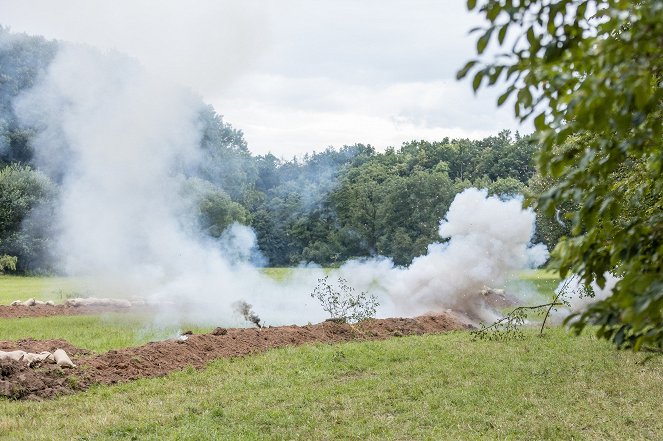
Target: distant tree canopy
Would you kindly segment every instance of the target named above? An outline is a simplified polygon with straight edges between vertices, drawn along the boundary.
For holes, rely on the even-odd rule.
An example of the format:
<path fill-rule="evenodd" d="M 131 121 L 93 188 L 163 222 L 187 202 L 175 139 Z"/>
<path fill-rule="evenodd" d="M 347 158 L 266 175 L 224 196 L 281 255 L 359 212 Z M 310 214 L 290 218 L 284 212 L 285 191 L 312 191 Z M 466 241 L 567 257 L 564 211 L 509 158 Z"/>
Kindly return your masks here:
<path fill-rule="evenodd" d="M 506 89 L 498 101 L 502 105 L 510 95 L 516 97 L 514 111 L 522 119 L 532 116 L 537 130 L 536 139 L 540 144 L 539 173 L 533 181 L 540 195 L 537 205 L 542 212 L 566 212 L 570 230 L 565 231 L 553 254 L 553 263 L 563 275 L 578 273 L 588 286 L 594 280 L 603 287 L 606 273 L 611 272 L 620 278 L 611 297 L 595 304 L 572 325 L 579 331 L 589 323 L 599 324 L 598 335 L 610 340 L 619 347 L 663 346 L 663 32 L 663 3 L 659 0 L 566 0 L 534 1 L 468 0 L 469 9 L 477 9 L 485 16 L 487 24 L 477 41 L 477 51 L 480 57 L 491 42 L 496 42 L 500 52 L 497 58 L 485 56 L 469 62 L 459 73 L 460 78 L 472 71 L 474 89 L 503 81 Z"/>
<path fill-rule="evenodd" d="M 427 245 L 438 240 L 439 222 L 457 193 L 470 186 L 485 187 L 492 194 L 508 197 L 525 192 L 535 172 L 534 159 L 539 147 L 529 139 L 507 131 L 479 140 L 445 138 L 436 142 L 414 141 L 378 153 L 371 145 L 357 144 L 310 154 L 288 161 L 270 154 L 257 156 L 251 154 L 241 131 L 234 128 L 210 107 L 201 106 L 200 116 L 202 161 L 196 169 L 177 170 L 182 176 L 179 196 L 192 204 L 189 210 L 197 220 L 192 227 L 209 238 L 218 239 L 227 227 L 235 222 L 250 225 L 256 232 L 259 247 L 272 266 L 297 264 L 302 261 L 314 261 L 323 265 L 338 264 L 350 258 L 380 255 L 390 257 L 398 264 L 407 265 L 413 258 L 426 252 Z M 17 269 L 21 271 L 48 271 L 47 258 L 53 247 L 59 182 L 41 174 L 30 149 L 34 128 L 18 126 L 10 102 L 22 90 L 31 86 L 53 58 L 58 44 L 41 38 L 9 33 L 6 29 L 0 29 L 0 114 L 2 141 L 0 148 L 0 199 L 0 255 L 18 257 Z M 541 238 L 556 240 L 560 236 L 546 233 Z"/>

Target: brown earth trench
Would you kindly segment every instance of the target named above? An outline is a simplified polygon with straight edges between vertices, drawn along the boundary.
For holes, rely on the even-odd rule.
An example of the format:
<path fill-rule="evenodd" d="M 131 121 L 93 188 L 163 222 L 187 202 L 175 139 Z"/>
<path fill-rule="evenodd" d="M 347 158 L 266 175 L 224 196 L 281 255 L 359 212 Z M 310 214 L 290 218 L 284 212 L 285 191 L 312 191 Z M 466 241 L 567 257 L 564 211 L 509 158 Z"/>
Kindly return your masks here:
<path fill-rule="evenodd" d="M 84 390 L 95 384 L 107 385 L 131 381 L 142 378 L 158 377 L 190 366 L 200 370 L 216 358 L 245 356 L 281 347 L 315 343 L 329 344 L 354 341 L 378 340 L 401 336 L 430 334 L 469 328 L 465 322 L 451 313 L 444 313 L 411 318 L 371 319 L 355 325 L 331 321 L 305 326 L 286 326 L 263 328 L 218 328 L 207 334 L 186 335 L 186 340 L 169 340 L 149 343 L 142 346 L 113 350 L 100 354 L 95 354 L 87 350 L 75 347 L 63 340 L 36 340 L 0 341 L 0 351 L 22 350 L 28 352 L 53 351 L 58 348 L 64 349 L 76 364 L 76 368 L 62 368 L 54 364 L 44 363 L 30 367 L 21 361 L 0 361 L 0 398 L 40 400 Z M 73 314 L 84 313 L 80 308 L 70 308 Z"/>

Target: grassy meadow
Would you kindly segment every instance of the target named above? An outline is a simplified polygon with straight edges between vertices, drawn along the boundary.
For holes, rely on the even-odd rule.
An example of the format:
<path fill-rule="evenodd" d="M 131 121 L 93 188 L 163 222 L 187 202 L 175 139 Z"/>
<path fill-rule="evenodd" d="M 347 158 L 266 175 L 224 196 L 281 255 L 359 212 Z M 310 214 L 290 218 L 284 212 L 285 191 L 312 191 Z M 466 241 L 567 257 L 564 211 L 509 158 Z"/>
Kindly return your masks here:
<path fill-rule="evenodd" d="M 178 331 L 189 330 L 197 333 L 210 332 L 213 327 L 183 326 L 171 326 L 157 327 L 151 317 L 142 314 L 126 313 L 109 313 L 100 315 L 62 316 L 0 319 L 0 340 L 16 340 L 24 338 L 45 339 L 64 339 L 75 346 L 88 349 L 94 352 L 104 352 L 114 349 L 141 345 L 151 341 L 155 341 L 177 337 Z"/>
<path fill-rule="evenodd" d="M 29 298 L 34 298 L 40 300 L 51 300 L 60 303 L 67 298 L 66 296 L 77 292 L 81 287 L 81 282 L 75 279 L 63 277 L 20 276 L 8 275 L 4 275 L 0 274 L 0 305 L 8 304 L 15 300 L 26 300 Z"/>
<path fill-rule="evenodd" d="M 86 392 L 41 402 L 0 400 L 0 439 L 148 440 L 285 439 L 449 440 L 468 439 L 570 439 L 663 439 L 663 355 L 616 351 L 610 345 L 587 334 L 580 337 L 569 336 L 562 328 L 549 328 L 541 338 L 531 329 L 521 341 L 473 341 L 468 332 L 391 339 L 386 341 L 288 347 L 253 356 L 217 360 L 201 371 L 189 369 L 160 378 L 148 379 L 115 386 L 97 386 Z M 146 328 L 144 315 L 117 313 L 91 316 L 0 319 L 0 339 L 39 338 L 63 338 L 75 345 L 100 352 L 115 348 L 139 345 L 178 330 Z M 0 292 L 36 293 L 46 286 L 59 285 L 59 290 L 73 289 L 65 279 L 16 278 L 0 278 Z M 509 284 L 527 283 L 544 296 L 558 284 L 555 276 L 544 271 L 530 271 L 518 274 Z M 276 278 L 286 277 L 289 269 L 271 269 L 265 272 Z"/>
<path fill-rule="evenodd" d="M 467 332 L 335 345 L 313 345 L 279 349 L 255 356 L 214 361 L 204 371 L 184 370 L 163 378 L 143 380 L 117 386 L 96 387 L 87 392 L 43 402 L 17 402 L 0 399 L 0 435 L 7 439 L 150 440 L 197 440 L 238 439 L 257 440 L 306 439 L 421 440 L 533 439 L 552 440 L 661 439 L 663 435 L 663 358 L 616 350 L 591 336 L 571 337 L 560 329 L 550 329 L 542 339 L 529 332 L 524 340 L 506 342 L 472 341 Z"/>

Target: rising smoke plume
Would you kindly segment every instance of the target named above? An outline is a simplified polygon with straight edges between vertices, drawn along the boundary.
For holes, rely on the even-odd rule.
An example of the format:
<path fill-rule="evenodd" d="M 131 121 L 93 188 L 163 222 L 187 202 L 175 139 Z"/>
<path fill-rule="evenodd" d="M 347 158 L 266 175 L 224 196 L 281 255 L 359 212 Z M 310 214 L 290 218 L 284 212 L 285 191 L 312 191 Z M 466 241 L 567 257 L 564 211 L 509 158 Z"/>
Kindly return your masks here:
<path fill-rule="evenodd" d="M 362 279 L 361 284 L 367 287 L 379 286 L 393 302 L 396 309 L 413 315 L 448 308 L 466 313 L 471 319 L 491 320 L 497 317 L 495 312 L 485 307 L 480 291 L 484 286 L 501 287 L 515 270 L 542 265 L 548 259 L 548 252 L 544 245 L 531 245 L 530 241 L 534 232 L 535 213 L 530 209 L 523 209 L 520 199 L 503 201 L 496 197 L 488 197 L 487 191 L 471 188 L 457 195 L 440 225 L 439 232 L 441 238 L 449 241 L 429 245 L 427 255 L 416 258 L 408 268 L 394 268 L 389 260 L 362 262 L 350 262 L 340 269 L 352 280 Z M 362 274 L 370 267 L 380 277 L 368 278 Z"/>
<path fill-rule="evenodd" d="M 15 110 L 22 123 L 40 130 L 34 142 L 37 165 L 62 185 L 57 220 L 58 236 L 57 255 L 66 274 L 92 277 L 97 294 L 144 297 L 161 306 L 160 320 L 168 324 L 182 320 L 221 325 L 230 322 L 235 302 L 256 305 L 266 322 L 276 324 L 313 322 L 326 318 L 321 308 L 309 296 L 324 271 L 315 265 L 293 273 L 286 281 L 276 282 L 255 268 L 255 237 L 248 228 L 235 224 L 218 240 L 199 234 L 191 207 L 193 203 L 180 190 L 201 162 L 199 114 L 203 105 L 193 94 L 146 74 L 134 61 L 116 54 L 102 54 L 90 48 L 64 45 L 38 83 L 15 100 Z M 502 287 L 510 272 L 543 262 L 548 254 L 542 246 L 529 247 L 534 227 L 534 212 L 523 209 L 520 200 L 502 201 L 474 188 L 457 195 L 440 227 L 441 242 L 430 245 L 427 255 L 416 258 L 408 268 L 395 267 L 388 258 L 348 262 L 339 271 L 353 288 L 377 294 L 381 303 L 378 316 L 411 315 L 451 308 L 467 314 L 473 319 L 488 320 L 495 314 L 483 306 L 479 291 L 485 286 Z"/>

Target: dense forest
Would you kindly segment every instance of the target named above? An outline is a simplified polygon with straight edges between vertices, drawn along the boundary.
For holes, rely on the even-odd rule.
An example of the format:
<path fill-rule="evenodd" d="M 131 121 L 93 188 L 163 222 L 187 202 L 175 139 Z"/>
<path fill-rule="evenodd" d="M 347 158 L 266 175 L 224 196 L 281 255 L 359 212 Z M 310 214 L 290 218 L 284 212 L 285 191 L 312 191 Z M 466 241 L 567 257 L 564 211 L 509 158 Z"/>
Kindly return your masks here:
<path fill-rule="evenodd" d="M 198 115 L 202 133 L 200 145 L 204 158 L 197 170 L 189 170 L 182 191 L 196 201 L 198 227 L 205 235 L 218 239 L 229 225 L 236 222 L 251 226 L 256 233 L 259 246 L 270 266 L 282 266 L 312 261 L 324 265 L 338 264 L 350 258 L 380 255 L 392 258 L 396 264 L 404 265 L 425 252 L 428 244 L 441 240 L 437 233 L 439 222 L 457 193 L 468 187 L 485 188 L 492 194 L 504 197 L 543 191 L 551 185 L 535 173 L 535 158 L 540 148 L 528 137 L 506 131 L 480 140 L 446 138 L 438 141 L 413 141 L 378 152 L 373 146 L 360 144 L 331 148 L 299 158 L 283 159 L 272 154 L 252 155 L 241 131 L 232 127 L 209 105 Z M 31 141 L 38 128 L 21 126 L 15 115 L 12 102 L 22 91 L 31 87 L 53 58 L 59 43 L 0 29 L 0 256 L 17 257 L 15 270 L 21 272 L 55 272 L 52 242 L 57 232 L 56 217 L 61 176 L 45 169 L 35 158 Z M 559 211 L 554 219 L 538 216 L 536 239 L 553 247 L 565 230 Z M 12 260 L 5 257 L 6 266 L 13 270 Z"/>

